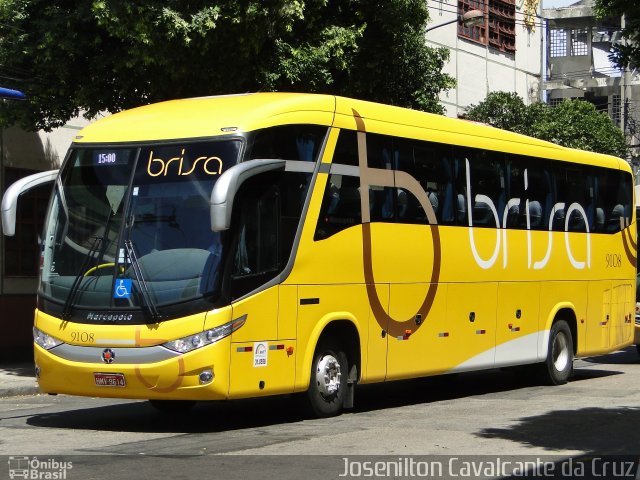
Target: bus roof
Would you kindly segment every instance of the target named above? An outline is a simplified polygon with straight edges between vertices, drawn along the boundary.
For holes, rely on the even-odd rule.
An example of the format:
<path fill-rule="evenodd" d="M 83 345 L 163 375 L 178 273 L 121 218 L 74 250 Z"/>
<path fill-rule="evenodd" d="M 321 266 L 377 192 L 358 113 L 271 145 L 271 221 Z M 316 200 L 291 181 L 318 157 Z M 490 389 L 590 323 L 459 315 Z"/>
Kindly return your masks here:
<path fill-rule="evenodd" d="M 177 139 L 209 137 L 238 132 L 250 131 L 269 126 L 291 123 L 309 123 L 325 125 L 331 125 L 335 108 L 335 97 L 326 95 L 279 93 L 256 93 L 250 94 L 229 95 L 172 100 L 143 106 L 120 112 L 97 121 L 81 130 L 75 141 L 79 143 L 107 143 L 158 141 Z"/>
<path fill-rule="evenodd" d="M 495 150 L 630 170 L 628 163 L 616 157 L 562 147 L 553 143 L 503 130 L 479 123 L 393 106 L 329 95 L 273 92 L 204 97 L 167 101 L 140 107 L 114 114 L 97 121 L 81 130 L 74 143 L 109 143 L 160 141 L 191 138 L 203 138 L 249 131 L 276 125 L 302 123 L 306 124 L 331 125 L 355 129 L 364 127 L 366 131 L 376 132 Z M 358 125 L 356 115 L 364 122 Z"/>

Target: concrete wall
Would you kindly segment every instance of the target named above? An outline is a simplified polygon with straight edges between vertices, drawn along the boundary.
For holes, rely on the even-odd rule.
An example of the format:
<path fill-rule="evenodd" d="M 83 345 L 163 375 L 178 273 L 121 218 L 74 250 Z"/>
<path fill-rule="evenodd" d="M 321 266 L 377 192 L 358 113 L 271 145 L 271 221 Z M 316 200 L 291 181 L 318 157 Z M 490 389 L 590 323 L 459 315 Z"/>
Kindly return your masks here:
<path fill-rule="evenodd" d="M 542 32 L 539 6 L 534 28 L 530 30 L 523 25 L 524 13 L 521 6 L 522 2 L 517 2 L 516 9 L 516 54 L 507 54 L 490 47 L 472 42 L 457 36 L 457 22 L 436 28 L 426 33 L 427 42 L 434 47 L 444 46 L 450 50 L 450 60 L 443 70 L 457 79 L 457 88 L 441 93 L 440 100 L 446 110 L 446 115 L 454 117 L 464 113 L 469 106 L 480 102 L 485 99 L 488 93 L 496 91 L 516 92 L 527 104 L 541 100 L 542 44 Z M 458 0 L 429 0 L 430 28 L 457 18 Z"/>
<path fill-rule="evenodd" d="M 549 29 L 588 29 L 586 55 L 572 55 L 567 43 L 567 55 L 551 57 L 549 51 L 545 52 L 547 59 L 547 68 L 544 89 L 546 98 L 550 100 L 573 98 L 578 98 L 593 102 L 599 110 L 609 114 L 620 127 L 626 126 L 625 131 L 626 141 L 631 146 L 629 159 L 636 169 L 640 161 L 640 87 L 640 73 L 636 71 L 619 71 L 606 57 L 612 43 L 621 41 L 622 18 L 597 19 L 592 8 L 593 0 L 583 0 L 566 8 L 546 9 L 542 12 Z"/>
<path fill-rule="evenodd" d="M 1 184 L 4 185 L 4 168 L 17 168 L 41 171 L 59 168 L 72 141 L 80 129 L 90 122 L 81 117 L 69 121 L 66 125 L 51 132 L 27 132 L 18 128 L 0 129 L 0 153 L 1 157 L 0 168 Z M 37 278 L 33 276 L 25 277 L 8 277 L 4 275 L 4 238 L 0 236 L 0 309 L 0 332 L 0 344 L 8 359 L 15 355 L 19 356 L 31 348 L 32 340 L 31 330 L 33 322 L 33 314 L 36 303 Z"/>

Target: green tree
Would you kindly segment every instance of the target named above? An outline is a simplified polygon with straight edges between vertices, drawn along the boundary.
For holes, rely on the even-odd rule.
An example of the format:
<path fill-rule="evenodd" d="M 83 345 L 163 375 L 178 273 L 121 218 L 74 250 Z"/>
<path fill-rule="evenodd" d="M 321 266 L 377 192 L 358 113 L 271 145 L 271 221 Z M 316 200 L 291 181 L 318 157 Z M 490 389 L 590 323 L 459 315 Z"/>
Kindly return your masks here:
<path fill-rule="evenodd" d="M 527 133 L 529 123 L 527 117 L 527 108 L 522 98 L 514 92 L 499 92 L 490 92 L 485 99 L 477 105 L 472 105 L 468 110 L 466 116 L 469 119 L 486 123 L 495 127 L 520 133 Z"/>
<path fill-rule="evenodd" d="M 594 11 L 599 18 L 618 17 L 625 16 L 625 27 L 622 33 L 625 40 L 621 43 L 617 43 L 612 46 L 612 52 L 611 59 L 620 67 L 626 67 L 635 68 L 640 66 L 640 3 L 636 0 L 594 0 Z"/>
<path fill-rule="evenodd" d="M 428 11 L 424 0 L 255 0 L 183 1 L 175 0 L 56 0 L 1 0 L 0 5 L 0 72 L 4 86 L 23 90 L 29 98 L 21 102 L 6 102 L 0 106 L 0 125 L 16 124 L 28 129 L 49 129 L 61 125 L 82 111 L 89 118 L 104 110 L 114 112 L 139 105 L 172 98 L 266 90 L 301 91 L 347 95 L 440 113 L 443 109 L 437 102 L 440 91 L 454 86 L 454 79 L 441 72 L 449 50 L 426 47 L 423 31 L 428 19 Z"/>
<path fill-rule="evenodd" d="M 606 113 L 597 111 L 594 105 L 582 100 L 567 100 L 554 107 L 539 102 L 526 106 L 523 101 L 516 93 L 490 92 L 484 101 L 470 107 L 467 112 L 467 118 L 500 128 L 524 134 L 568 147 L 603 153 L 625 158 L 629 152 L 622 130 L 615 125 Z"/>

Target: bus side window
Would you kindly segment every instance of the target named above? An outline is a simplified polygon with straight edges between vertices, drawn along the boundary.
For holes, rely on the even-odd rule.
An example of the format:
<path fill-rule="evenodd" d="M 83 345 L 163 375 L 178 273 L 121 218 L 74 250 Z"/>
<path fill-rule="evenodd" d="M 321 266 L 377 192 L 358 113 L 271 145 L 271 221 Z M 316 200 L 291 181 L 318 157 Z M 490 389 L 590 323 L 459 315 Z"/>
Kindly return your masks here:
<path fill-rule="evenodd" d="M 259 130 L 249 136 L 248 149 L 246 159 L 269 159 L 273 158 L 289 160 L 310 161 L 316 161 L 323 141 L 327 133 L 327 128 L 315 125 L 285 125 L 283 126 L 271 127 Z"/>
<path fill-rule="evenodd" d="M 466 197 L 467 193 L 466 184 L 466 176 L 465 161 L 458 149 L 458 147 L 455 147 L 451 163 L 452 169 L 452 175 L 454 183 L 454 192 L 455 220 L 457 225 L 468 226 L 467 205 Z"/>
<path fill-rule="evenodd" d="M 359 165 L 358 152 L 357 135 L 355 131 L 349 130 L 341 130 L 337 142 L 334 152 L 332 162 L 334 164 L 348 165 L 357 167 Z"/>
<path fill-rule="evenodd" d="M 326 186 L 314 237 L 316 241 L 325 239 L 349 227 L 361 224 L 360 189 L 360 177 L 331 173 L 329 177 Z M 331 164 L 355 167 L 359 166 L 358 155 L 358 148 L 356 132 L 351 130 L 341 130 L 338 139 Z"/>
<path fill-rule="evenodd" d="M 393 222 L 395 218 L 395 190 L 393 187 L 376 185 L 369 185 L 369 194 L 370 222 Z M 394 158 L 397 154 L 393 149 L 393 140 L 390 136 L 375 134 L 367 134 L 366 138 L 367 148 L 367 167 L 382 170 L 389 170 L 393 168 Z"/>
<path fill-rule="evenodd" d="M 314 240 L 323 240 L 343 230 L 352 226 L 361 224 L 360 191 L 360 180 L 358 177 L 343 175 L 331 174 L 327 182 L 314 237 Z"/>
<path fill-rule="evenodd" d="M 579 169 L 572 166 L 562 166 L 557 170 L 558 174 L 558 201 L 565 203 L 565 212 L 569 210 L 572 204 L 579 204 L 585 212 L 588 210 L 589 200 L 589 186 L 587 182 L 588 175 L 585 169 Z M 565 214 L 565 221 L 562 229 L 566 228 L 568 232 L 586 232 L 589 227 L 588 220 L 580 210 L 574 208 L 569 214 L 568 219 Z"/>
<path fill-rule="evenodd" d="M 539 160 L 523 159 L 522 164 L 526 169 L 527 177 L 527 189 L 522 191 L 520 209 L 521 217 L 520 228 L 535 230 L 548 230 L 548 218 L 552 207 L 553 199 L 552 183 L 553 181 L 551 173 L 546 168 L 546 162 Z"/>
<path fill-rule="evenodd" d="M 394 139 L 394 156 L 396 163 L 394 168 L 407 173 L 419 182 L 429 201 L 437 219 L 438 224 L 455 224 L 455 200 L 452 173 L 452 168 L 450 162 L 451 150 L 448 145 L 416 140 L 402 139 Z M 405 223 L 428 224 L 427 215 L 413 194 L 399 190 L 398 199 L 398 220 Z M 400 203 L 401 199 L 405 203 Z"/>
<path fill-rule="evenodd" d="M 473 226 L 483 227 L 498 228 L 492 205 L 498 215 L 499 219 L 506 203 L 504 191 L 504 170 L 502 157 L 499 153 L 481 150 L 466 149 L 464 153 L 469 162 L 470 170 L 471 199 L 467 199 L 467 203 L 471 205 L 471 211 Z M 480 196 L 487 197 L 491 203 L 487 202 Z"/>
<path fill-rule="evenodd" d="M 273 186 L 266 191 L 259 192 L 260 188 L 256 185 L 252 185 L 257 194 L 250 194 L 245 197 L 239 209 L 237 235 L 234 241 L 235 249 L 231 271 L 231 293 L 233 298 L 237 298 L 253 290 L 275 276 L 279 270 L 279 236 L 278 231 L 279 223 L 280 201 L 278 187 Z"/>

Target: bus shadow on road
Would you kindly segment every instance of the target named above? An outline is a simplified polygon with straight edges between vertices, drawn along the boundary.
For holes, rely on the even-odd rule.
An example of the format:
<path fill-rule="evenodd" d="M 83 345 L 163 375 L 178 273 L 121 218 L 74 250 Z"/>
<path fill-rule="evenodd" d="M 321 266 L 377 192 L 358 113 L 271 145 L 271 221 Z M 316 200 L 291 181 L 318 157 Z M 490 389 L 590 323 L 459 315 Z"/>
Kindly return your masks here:
<path fill-rule="evenodd" d="M 606 355 L 594 357 L 590 357 L 583 359 L 583 361 L 594 364 L 610 364 L 615 365 L 640 364 L 640 355 L 635 345 L 626 348 L 626 349 L 614 352 Z"/>
<path fill-rule="evenodd" d="M 148 433 L 206 433 L 228 431 L 300 422 L 313 418 L 304 407 L 305 401 L 304 394 L 229 401 L 198 402 L 193 410 L 177 415 L 158 412 L 148 402 L 124 400 L 120 403 L 87 408 L 72 409 L 53 413 L 37 414 L 27 420 L 27 424 L 38 427 L 106 431 L 118 431 Z M 355 414 L 371 412 L 502 392 L 534 390 L 549 388 L 538 384 L 532 374 L 531 368 L 523 367 L 465 373 L 358 386 L 356 390 L 355 409 L 348 411 Z M 572 382 L 621 374 L 617 371 L 577 367 Z M 60 396 L 62 407 L 66 397 Z"/>
<path fill-rule="evenodd" d="M 379 384 L 359 386 L 356 392 L 356 412 L 372 411 L 418 404 L 424 404 L 503 392 L 525 391 L 552 388 L 541 384 L 537 378 L 533 366 L 523 366 L 507 368 L 430 377 L 386 384 Z M 570 382 L 580 381 L 623 374 L 622 371 L 584 368 L 576 368 Z"/>
<path fill-rule="evenodd" d="M 637 446 L 640 442 L 640 407 L 597 408 L 593 407 L 574 410 L 555 410 L 542 415 L 523 418 L 514 426 L 503 428 L 490 428 L 480 431 L 477 436 L 490 439 L 502 439 L 554 452 L 565 450 L 573 450 L 600 455 L 637 455 Z"/>
<path fill-rule="evenodd" d="M 145 401 L 122 401 L 126 403 L 63 411 L 52 413 L 34 415 L 27 420 L 27 424 L 39 427 L 86 430 L 131 432 L 144 433 L 195 433 L 216 432 L 260 427 L 301 421 L 305 419 L 305 414 L 298 406 L 298 402 L 288 396 L 280 396 L 256 399 L 210 402 L 198 402 L 192 410 L 181 413 L 161 413 Z"/>

